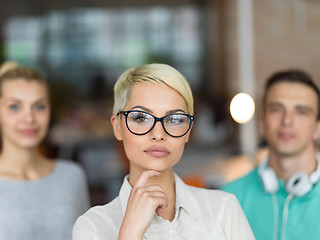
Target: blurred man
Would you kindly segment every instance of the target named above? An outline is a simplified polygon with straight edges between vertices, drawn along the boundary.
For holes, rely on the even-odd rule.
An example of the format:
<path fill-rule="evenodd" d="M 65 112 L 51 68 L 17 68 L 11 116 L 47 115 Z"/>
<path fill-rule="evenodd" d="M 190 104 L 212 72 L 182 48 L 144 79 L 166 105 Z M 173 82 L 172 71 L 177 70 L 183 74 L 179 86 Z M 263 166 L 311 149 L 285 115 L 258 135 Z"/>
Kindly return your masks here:
<path fill-rule="evenodd" d="M 245 176 L 224 186 L 223 190 L 233 193 L 237 196 L 251 226 L 257 240 L 285 240 L 320 239 L 320 186 L 319 182 L 320 172 L 320 156 L 316 151 L 315 140 L 320 136 L 320 91 L 307 73 L 297 70 L 293 70 L 274 73 L 266 82 L 259 124 L 261 133 L 268 144 L 268 156 L 261 165 Z"/>

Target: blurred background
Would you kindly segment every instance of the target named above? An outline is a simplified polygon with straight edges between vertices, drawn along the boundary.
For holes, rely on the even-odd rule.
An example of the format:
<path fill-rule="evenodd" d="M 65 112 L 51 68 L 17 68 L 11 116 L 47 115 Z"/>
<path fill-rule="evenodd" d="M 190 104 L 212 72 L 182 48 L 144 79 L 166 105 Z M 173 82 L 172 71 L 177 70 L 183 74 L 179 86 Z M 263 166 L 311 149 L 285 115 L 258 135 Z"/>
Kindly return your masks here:
<path fill-rule="evenodd" d="M 257 125 L 259 105 L 265 79 L 275 71 L 287 68 L 300 68 L 310 73 L 319 84 L 320 78 L 320 13 L 320 0 L 274 0 L 264 1 L 242 0 L 177 0 L 173 1 L 141 0 L 89 0 L 76 1 L 70 0 L 2 0 L 0 4 L 0 63 L 9 60 L 41 70 L 50 83 L 53 109 L 50 132 L 42 147 L 44 153 L 53 158 L 66 158 L 80 163 L 84 168 L 88 176 L 92 205 L 103 204 L 116 196 L 124 175 L 128 173 L 128 164 L 121 145 L 114 140 L 109 119 L 111 115 L 113 100 L 112 88 L 118 76 L 127 68 L 147 63 L 158 62 L 170 64 L 183 73 L 190 83 L 195 97 L 195 114 L 196 120 L 191 137 L 182 159 L 174 169 L 187 182 L 194 185 L 215 188 L 248 172 L 262 159 L 265 153 Z M 248 93 L 255 102 L 254 116 L 242 125 L 234 121 L 229 110 L 230 101 L 239 92 Z"/>

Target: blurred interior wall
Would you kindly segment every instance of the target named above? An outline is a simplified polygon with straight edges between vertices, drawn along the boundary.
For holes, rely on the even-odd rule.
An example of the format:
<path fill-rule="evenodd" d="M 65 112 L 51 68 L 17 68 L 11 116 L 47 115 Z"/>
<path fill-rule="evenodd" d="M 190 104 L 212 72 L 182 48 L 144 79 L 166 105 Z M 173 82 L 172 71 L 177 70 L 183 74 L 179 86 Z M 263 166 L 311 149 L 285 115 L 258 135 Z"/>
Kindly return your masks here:
<path fill-rule="evenodd" d="M 299 68 L 308 72 L 313 76 L 318 85 L 320 85 L 320 70 L 319 66 L 320 52 L 319 44 L 320 40 L 320 1 L 300 0 L 271 0 L 269 1 L 252 1 L 253 36 L 254 82 L 255 87 L 253 95 L 256 105 L 255 121 L 256 121 L 260 110 L 260 103 L 263 91 L 264 84 L 266 80 L 273 72 L 284 69 L 293 68 Z M 239 48 L 238 15 L 238 4 L 242 1 L 232 0 L 228 1 L 218 0 L 207 0 L 208 11 L 217 12 L 218 19 L 211 19 L 212 24 L 212 28 L 217 27 L 219 36 L 212 37 L 210 41 L 215 45 L 212 48 L 212 58 L 207 61 L 212 62 L 215 58 L 217 68 L 212 68 L 209 73 L 210 79 L 216 79 L 208 84 L 208 91 L 218 95 L 220 94 L 225 96 L 226 101 L 231 101 L 232 96 L 241 90 L 239 83 L 241 71 L 240 66 Z M 255 130 L 258 134 L 257 126 L 254 126 Z"/>

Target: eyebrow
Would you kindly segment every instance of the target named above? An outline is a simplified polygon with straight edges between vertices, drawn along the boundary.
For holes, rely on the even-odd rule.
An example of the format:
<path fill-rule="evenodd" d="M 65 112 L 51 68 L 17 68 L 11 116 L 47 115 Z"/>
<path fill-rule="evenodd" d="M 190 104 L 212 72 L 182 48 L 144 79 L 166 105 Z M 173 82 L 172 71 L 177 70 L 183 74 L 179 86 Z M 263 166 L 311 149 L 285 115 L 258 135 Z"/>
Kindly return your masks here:
<path fill-rule="evenodd" d="M 8 97 L 8 98 L 4 100 L 8 101 L 21 102 L 23 102 L 25 101 L 21 99 L 16 97 Z M 43 97 L 43 98 L 36 99 L 34 102 L 35 103 L 44 102 L 48 102 L 48 99 Z"/>
<path fill-rule="evenodd" d="M 314 109 L 311 107 L 305 105 L 297 104 L 299 105 L 295 105 L 294 108 L 295 109 L 302 109 L 310 112 L 314 112 Z M 278 102 L 271 102 L 267 104 L 266 107 L 284 107 L 284 105 L 282 103 Z"/>
<path fill-rule="evenodd" d="M 137 108 L 141 109 L 146 112 L 150 113 L 154 113 L 153 112 L 152 110 L 148 108 L 143 106 L 138 105 L 131 108 L 131 110 L 133 110 Z M 182 109 L 172 109 L 174 110 L 167 111 L 166 114 L 173 114 L 178 112 L 182 112 L 184 113 L 186 112 Z"/>
<path fill-rule="evenodd" d="M 308 106 L 298 105 L 294 108 L 307 111 L 312 113 L 313 111 L 314 113 L 314 109 Z"/>
<path fill-rule="evenodd" d="M 277 106 L 278 108 L 278 106 L 283 107 L 283 106 L 284 105 L 279 102 L 268 102 L 270 103 L 266 103 L 265 106 L 268 107 L 273 107 Z"/>

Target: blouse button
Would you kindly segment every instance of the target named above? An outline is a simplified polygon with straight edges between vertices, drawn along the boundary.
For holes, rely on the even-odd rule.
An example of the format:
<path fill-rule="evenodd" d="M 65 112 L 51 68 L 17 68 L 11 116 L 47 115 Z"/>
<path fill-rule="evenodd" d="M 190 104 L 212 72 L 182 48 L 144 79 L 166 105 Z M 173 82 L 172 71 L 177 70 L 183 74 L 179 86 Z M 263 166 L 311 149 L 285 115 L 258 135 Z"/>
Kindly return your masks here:
<path fill-rule="evenodd" d="M 174 230 L 173 229 L 169 229 L 169 233 L 172 234 L 174 233 Z"/>

